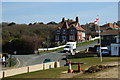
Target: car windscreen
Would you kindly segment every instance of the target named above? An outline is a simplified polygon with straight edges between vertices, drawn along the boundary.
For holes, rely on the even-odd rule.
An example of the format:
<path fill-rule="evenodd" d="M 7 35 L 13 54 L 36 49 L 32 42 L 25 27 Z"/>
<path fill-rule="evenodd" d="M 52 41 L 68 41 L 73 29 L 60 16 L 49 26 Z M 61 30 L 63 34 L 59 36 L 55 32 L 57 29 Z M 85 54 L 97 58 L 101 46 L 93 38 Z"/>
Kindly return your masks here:
<path fill-rule="evenodd" d="M 101 51 L 107 52 L 109 50 L 103 49 Z"/>
<path fill-rule="evenodd" d="M 65 46 L 65 48 L 70 48 L 70 46 Z"/>

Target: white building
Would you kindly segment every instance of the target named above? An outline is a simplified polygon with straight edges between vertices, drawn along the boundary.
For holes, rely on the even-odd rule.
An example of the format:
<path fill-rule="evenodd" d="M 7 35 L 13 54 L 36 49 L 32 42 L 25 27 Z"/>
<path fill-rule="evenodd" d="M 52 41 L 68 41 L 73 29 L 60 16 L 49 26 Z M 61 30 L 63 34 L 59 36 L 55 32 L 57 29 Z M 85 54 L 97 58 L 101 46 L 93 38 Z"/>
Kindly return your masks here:
<path fill-rule="evenodd" d="M 112 43 L 111 46 L 111 56 L 120 56 L 120 36 L 116 36 L 116 43 Z"/>

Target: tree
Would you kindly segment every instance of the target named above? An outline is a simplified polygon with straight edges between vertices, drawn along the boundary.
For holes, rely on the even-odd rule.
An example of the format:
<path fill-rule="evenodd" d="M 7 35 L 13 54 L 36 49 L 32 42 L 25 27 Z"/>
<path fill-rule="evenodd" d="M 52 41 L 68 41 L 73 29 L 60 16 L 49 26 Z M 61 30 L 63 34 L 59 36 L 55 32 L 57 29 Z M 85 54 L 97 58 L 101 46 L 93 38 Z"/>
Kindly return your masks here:
<path fill-rule="evenodd" d="M 7 25 L 10 26 L 17 24 L 13 22 L 9 24 Z"/>

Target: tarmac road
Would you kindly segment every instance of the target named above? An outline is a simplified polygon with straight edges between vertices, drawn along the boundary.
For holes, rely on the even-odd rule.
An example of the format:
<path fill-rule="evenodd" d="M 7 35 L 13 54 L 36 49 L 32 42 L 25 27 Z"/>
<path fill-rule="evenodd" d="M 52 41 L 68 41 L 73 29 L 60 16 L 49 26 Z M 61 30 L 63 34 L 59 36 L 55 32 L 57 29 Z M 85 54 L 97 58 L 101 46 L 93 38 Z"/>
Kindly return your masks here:
<path fill-rule="evenodd" d="M 93 47 L 97 44 L 99 43 L 97 42 L 87 45 L 85 45 L 78 47 L 77 47 L 76 51 L 80 51 L 90 47 Z"/>
<path fill-rule="evenodd" d="M 54 52 L 52 53 L 46 53 L 38 55 L 37 54 L 27 55 L 13 55 L 17 60 L 17 65 L 14 66 L 17 67 L 21 67 L 33 65 L 38 64 L 44 63 L 42 62 L 47 58 L 51 59 L 53 61 L 60 61 L 60 66 L 64 66 L 66 63 L 66 61 L 65 60 L 61 60 L 62 58 L 66 58 L 65 54 L 66 56 L 66 53 Z M 79 51 L 83 50 L 89 47 L 92 47 L 98 43 L 96 42 L 97 43 L 93 43 L 91 44 L 78 47 L 77 48 L 76 50 Z"/>
<path fill-rule="evenodd" d="M 14 67 L 21 67 L 33 65 L 38 64 L 44 63 L 42 62 L 47 58 L 51 59 L 53 61 L 60 61 L 62 63 L 61 66 L 64 66 L 65 62 L 66 61 L 60 59 L 67 57 L 65 55 L 65 54 L 66 53 L 45 53 L 47 54 L 36 55 L 38 54 L 30 55 L 14 55 L 12 56 L 16 57 L 18 62 L 16 66 Z"/>

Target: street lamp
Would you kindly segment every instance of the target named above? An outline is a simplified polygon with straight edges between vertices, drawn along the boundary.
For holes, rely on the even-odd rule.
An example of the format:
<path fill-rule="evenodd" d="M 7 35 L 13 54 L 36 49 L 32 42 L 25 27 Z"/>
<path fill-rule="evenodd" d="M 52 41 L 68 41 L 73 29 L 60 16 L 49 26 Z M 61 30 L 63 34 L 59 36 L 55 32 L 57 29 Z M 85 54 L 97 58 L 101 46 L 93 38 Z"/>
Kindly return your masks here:
<path fill-rule="evenodd" d="M 48 50 L 48 35 L 46 39 L 47 47 L 47 52 Z"/>
<path fill-rule="evenodd" d="M 13 60 L 11 60 L 12 56 L 12 45 L 11 44 L 12 40 L 9 41 L 10 45 L 10 68 L 12 63 L 11 61 Z"/>

